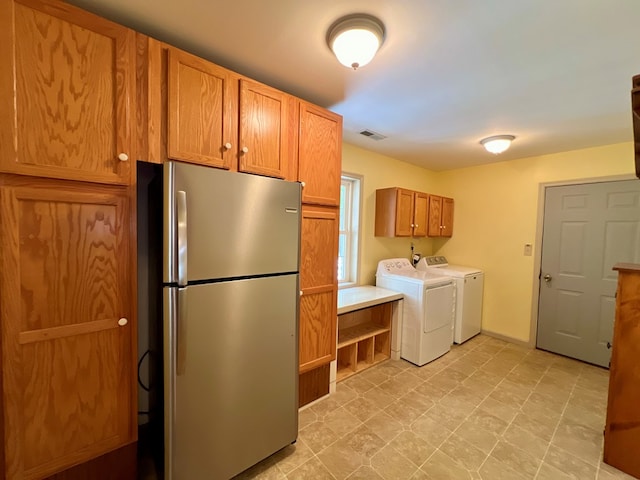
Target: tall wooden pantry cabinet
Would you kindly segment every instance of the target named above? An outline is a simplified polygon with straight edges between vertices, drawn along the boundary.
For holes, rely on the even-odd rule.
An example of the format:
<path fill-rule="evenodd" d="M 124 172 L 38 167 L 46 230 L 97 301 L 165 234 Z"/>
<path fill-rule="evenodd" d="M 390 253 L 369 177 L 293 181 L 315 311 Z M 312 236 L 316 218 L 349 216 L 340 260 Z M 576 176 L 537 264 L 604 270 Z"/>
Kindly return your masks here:
<path fill-rule="evenodd" d="M 300 405 L 306 404 L 329 393 L 330 373 L 329 365 L 336 357 L 337 311 L 337 268 L 341 163 L 342 117 L 331 112 L 301 101 L 299 116 L 298 180 L 303 184 L 302 203 L 301 266 L 300 279 L 301 287 L 300 312 Z"/>
<path fill-rule="evenodd" d="M 131 193 L 133 152 L 132 117 L 134 86 L 135 35 L 131 30 L 55 0 L 0 0 L 0 148 L 0 330 L 2 363 L 0 404 L 3 414 L 0 423 L 0 477 L 8 479 L 71 478 L 131 478 L 135 473 L 135 448 L 126 448 L 136 440 L 136 396 L 134 371 L 136 354 L 135 281 L 131 265 L 135 257 L 134 218 Z M 96 461 L 93 467 L 85 462 L 115 451 L 110 460 Z"/>

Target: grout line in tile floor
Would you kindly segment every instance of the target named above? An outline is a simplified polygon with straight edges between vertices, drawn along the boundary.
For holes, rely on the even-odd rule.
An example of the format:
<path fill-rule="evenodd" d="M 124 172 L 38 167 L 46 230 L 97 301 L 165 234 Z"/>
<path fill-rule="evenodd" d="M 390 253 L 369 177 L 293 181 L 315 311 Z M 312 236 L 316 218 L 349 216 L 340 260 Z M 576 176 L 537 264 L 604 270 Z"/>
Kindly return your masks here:
<path fill-rule="evenodd" d="M 481 335 L 460 346 L 455 346 L 450 353 L 420 368 L 401 360 L 384 362 L 341 382 L 336 393 L 300 413 L 307 416 L 301 425 L 299 442 L 235 478 L 242 479 L 331 479 L 408 479 L 451 478 L 488 479 L 509 478 L 550 479 L 549 474 L 563 475 L 567 478 L 612 480 L 631 478 L 614 469 L 601 469 L 602 440 L 596 441 L 599 426 L 604 424 L 601 407 L 606 398 L 608 371 L 546 352 L 528 349 Z M 457 455 L 456 445 L 448 442 L 453 439 L 471 447 L 476 452 L 465 458 Z M 482 435 L 473 437 L 484 428 L 488 428 L 489 438 L 496 443 L 489 448 L 482 448 Z M 354 447 L 353 437 L 363 435 L 373 433 L 369 445 Z M 588 436 L 575 440 L 572 436 L 574 427 L 585 430 Z M 578 387 L 593 399 L 594 406 L 578 397 Z M 563 454 L 578 465 L 564 466 Z M 440 426 L 441 433 L 434 436 L 430 425 Z M 553 447 L 555 456 L 545 465 Z M 562 435 L 558 436 L 561 424 L 565 419 Z M 494 456 L 498 445 L 502 445 L 499 455 Z M 503 414 L 511 417 L 508 422 L 501 418 Z M 564 417 L 572 406 L 571 417 Z M 580 445 L 586 445 L 587 451 L 579 450 Z M 600 453 L 599 461 L 594 454 L 598 449 Z M 587 473 L 577 472 L 580 465 Z M 350 459 L 345 457 L 353 454 L 358 456 Z M 484 420 L 497 423 L 481 424 Z"/>

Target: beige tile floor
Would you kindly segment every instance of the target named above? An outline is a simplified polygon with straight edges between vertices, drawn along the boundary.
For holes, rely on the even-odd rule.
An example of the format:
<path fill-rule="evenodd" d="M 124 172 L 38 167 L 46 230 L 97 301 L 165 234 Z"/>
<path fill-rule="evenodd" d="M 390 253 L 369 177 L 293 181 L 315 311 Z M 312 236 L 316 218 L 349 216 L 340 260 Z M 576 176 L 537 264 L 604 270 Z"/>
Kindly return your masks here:
<path fill-rule="evenodd" d="M 300 412 L 300 431 L 297 443 L 277 453 L 240 475 L 236 479 L 428 479 L 478 479 L 603 480 L 633 478 L 601 462 L 609 371 L 539 350 L 531 350 L 480 334 L 434 362 L 419 368 L 407 362 L 389 360 L 338 383 L 337 392 Z"/>

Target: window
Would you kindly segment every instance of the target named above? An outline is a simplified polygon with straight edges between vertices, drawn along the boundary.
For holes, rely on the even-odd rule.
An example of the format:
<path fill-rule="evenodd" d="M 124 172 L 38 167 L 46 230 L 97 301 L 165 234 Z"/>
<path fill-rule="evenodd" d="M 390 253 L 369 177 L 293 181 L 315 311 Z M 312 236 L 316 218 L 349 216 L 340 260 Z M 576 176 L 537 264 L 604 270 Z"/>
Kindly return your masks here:
<path fill-rule="evenodd" d="M 338 283 L 342 286 L 357 284 L 359 232 L 360 196 L 362 177 L 351 174 L 343 174 L 341 178 L 340 201 L 339 240 L 338 263 Z"/>

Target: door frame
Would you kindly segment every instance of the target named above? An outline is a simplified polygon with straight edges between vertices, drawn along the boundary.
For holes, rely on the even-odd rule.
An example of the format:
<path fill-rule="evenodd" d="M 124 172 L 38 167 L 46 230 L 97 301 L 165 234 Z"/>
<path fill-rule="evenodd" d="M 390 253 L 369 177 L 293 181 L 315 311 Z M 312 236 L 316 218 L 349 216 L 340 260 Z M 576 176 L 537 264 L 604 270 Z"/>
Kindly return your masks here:
<path fill-rule="evenodd" d="M 527 343 L 530 348 L 536 348 L 537 342 L 537 326 L 539 309 L 540 279 L 543 231 L 545 205 L 546 187 L 568 186 L 582 184 L 590 184 L 637 179 L 636 175 L 630 174 L 593 177 L 578 179 L 572 179 L 547 182 L 540 182 L 538 190 L 538 201 L 536 227 L 536 232 L 534 244 L 534 255 L 532 291 L 532 297 L 529 340 Z"/>

